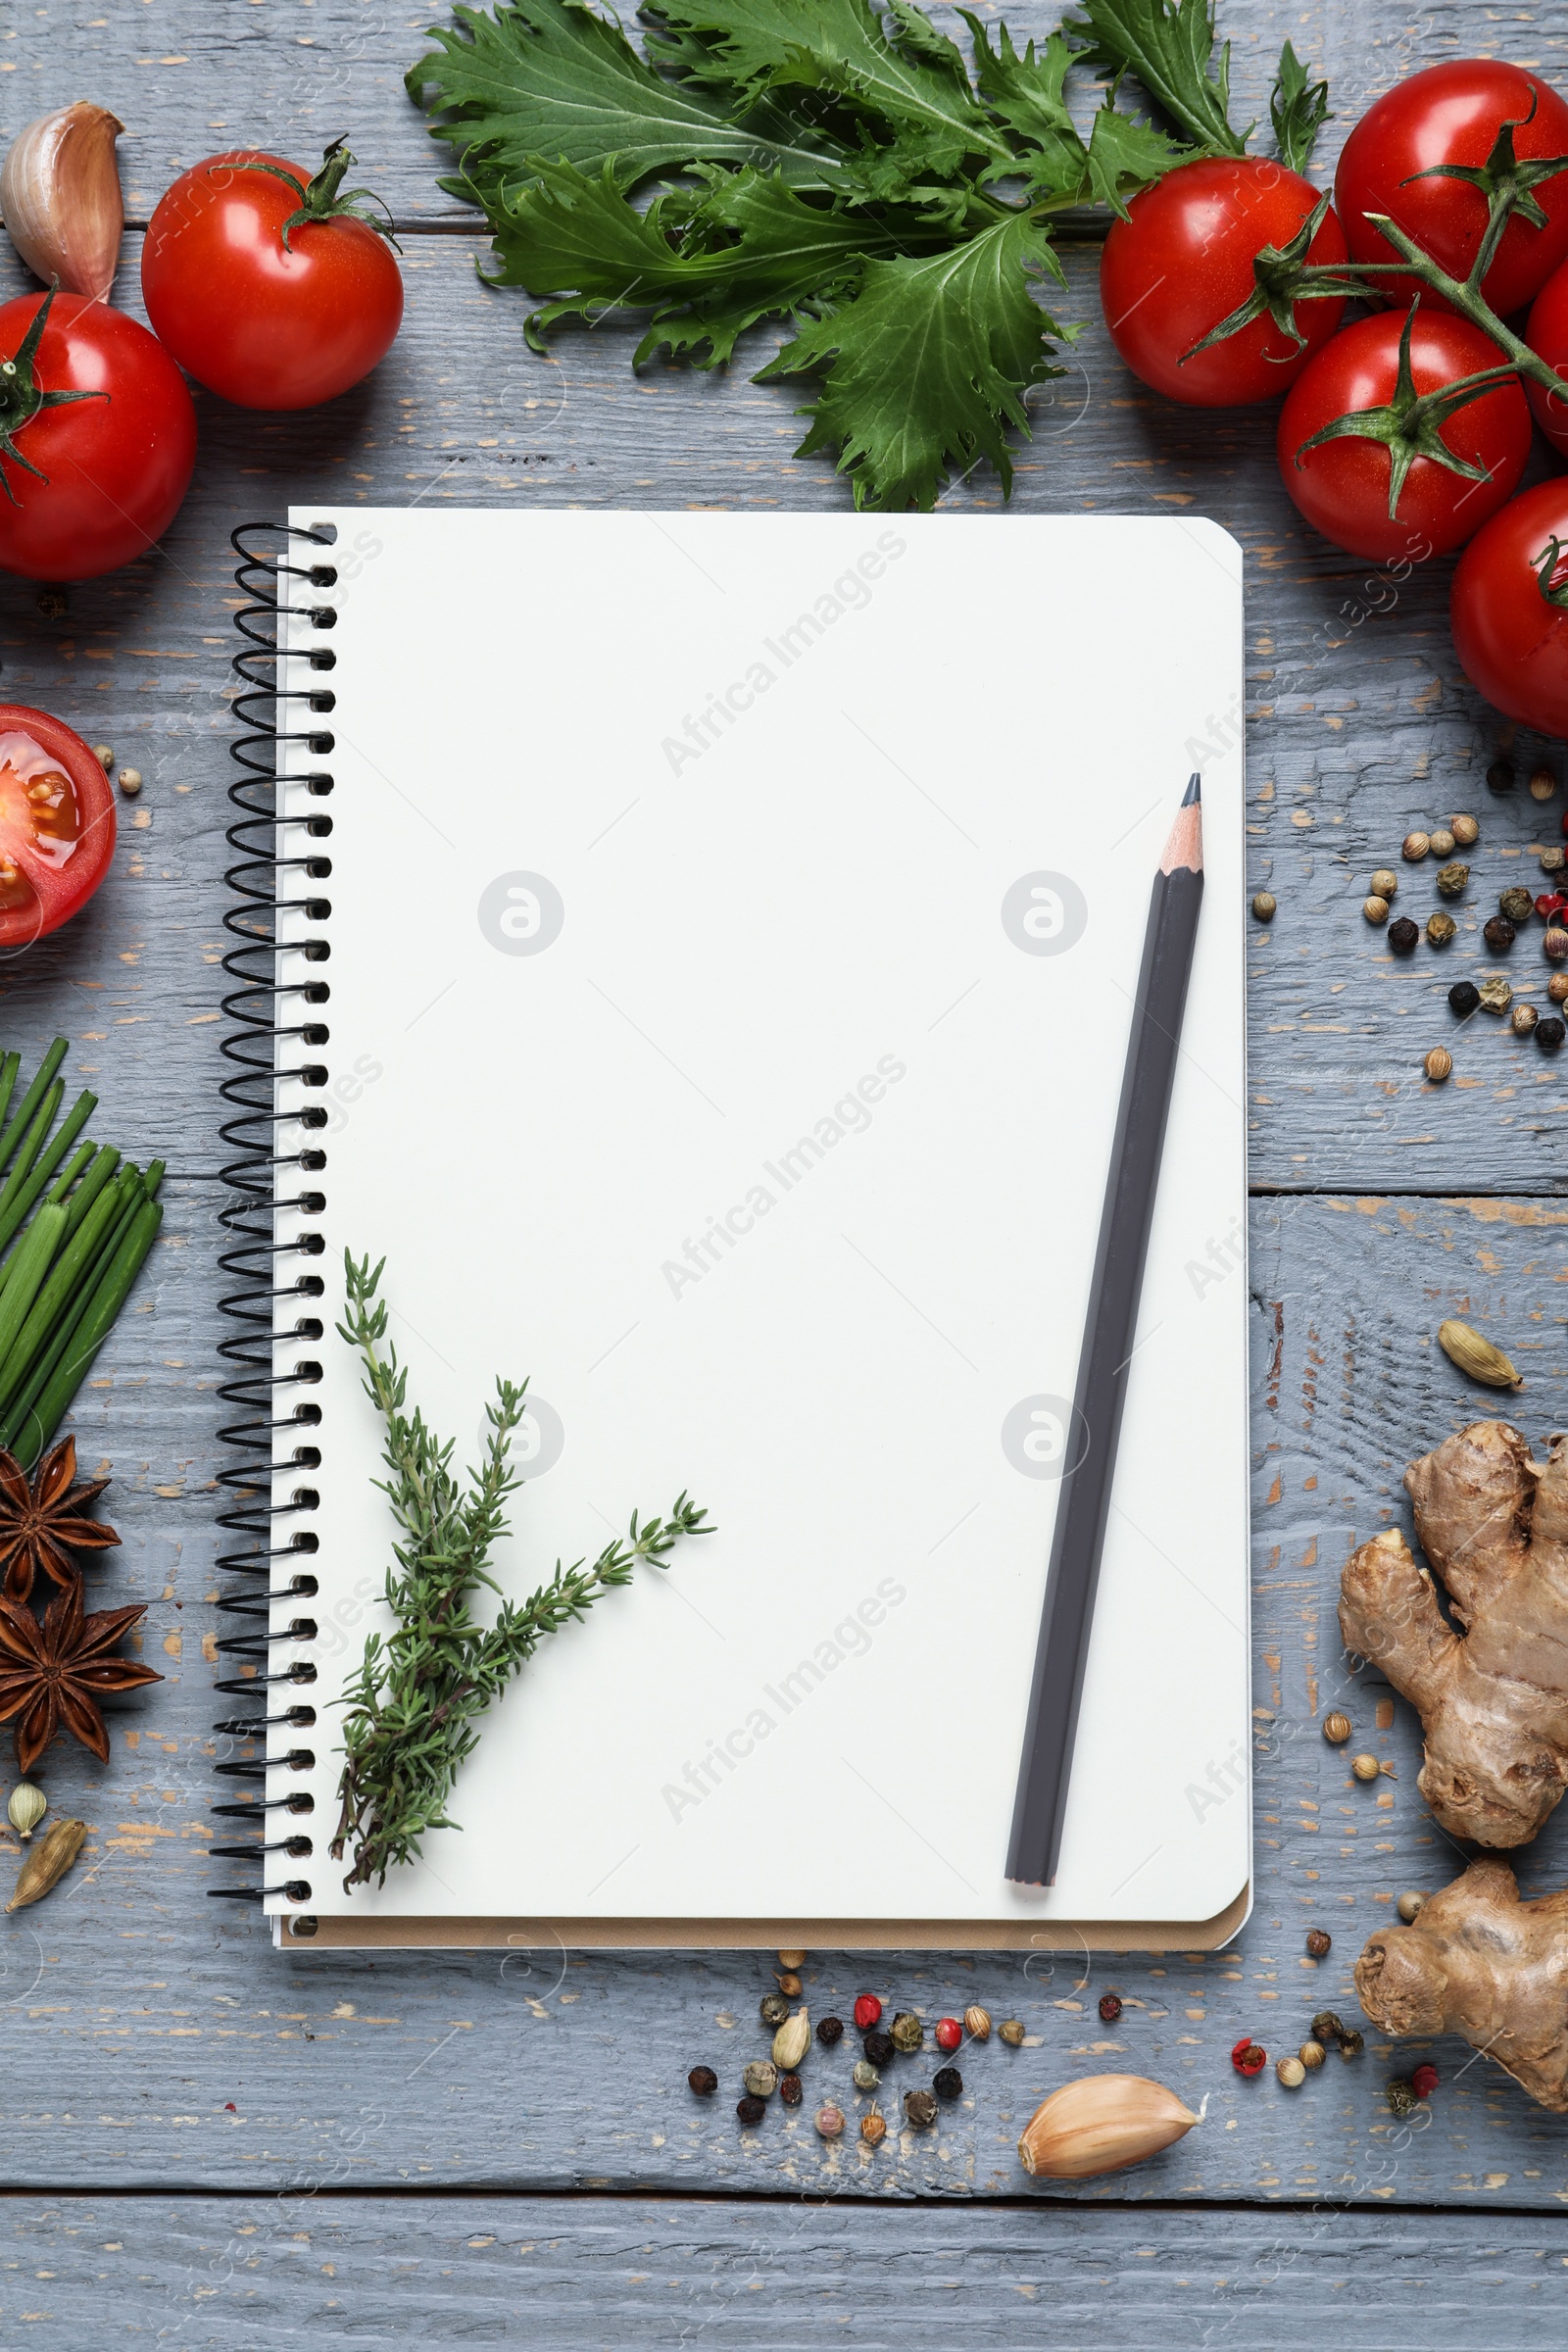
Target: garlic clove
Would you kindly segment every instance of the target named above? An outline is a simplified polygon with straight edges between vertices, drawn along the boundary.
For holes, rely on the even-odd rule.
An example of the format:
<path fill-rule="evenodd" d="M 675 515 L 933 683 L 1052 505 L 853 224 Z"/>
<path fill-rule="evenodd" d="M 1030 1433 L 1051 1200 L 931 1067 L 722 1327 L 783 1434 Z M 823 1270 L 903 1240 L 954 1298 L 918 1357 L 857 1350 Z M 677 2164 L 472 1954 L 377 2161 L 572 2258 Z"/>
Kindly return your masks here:
<path fill-rule="evenodd" d="M 109 110 L 83 100 L 28 124 L 15 138 L 0 168 L 0 208 L 6 228 L 25 264 L 46 283 L 57 279 L 62 288 L 99 300 L 108 294 L 118 267 L 124 215 L 114 142 L 124 127 Z"/>
<path fill-rule="evenodd" d="M 1031 2176 L 1074 2180 L 1120 2170 L 1148 2159 L 1173 2144 L 1200 2120 L 1166 2087 L 1148 2079 L 1127 2075 L 1104 2075 L 1073 2081 L 1048 2097 L 1030 2120 L 1017 2145 L 1021 2163 Z"/>

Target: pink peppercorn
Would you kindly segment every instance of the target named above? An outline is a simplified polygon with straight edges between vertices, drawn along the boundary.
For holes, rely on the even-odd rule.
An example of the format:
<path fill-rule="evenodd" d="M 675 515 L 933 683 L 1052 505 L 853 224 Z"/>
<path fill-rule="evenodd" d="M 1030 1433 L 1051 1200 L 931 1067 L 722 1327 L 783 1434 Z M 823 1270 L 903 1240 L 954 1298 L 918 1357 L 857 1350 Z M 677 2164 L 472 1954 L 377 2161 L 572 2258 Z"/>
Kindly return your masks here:
<path fill-rule="evenodd" d="M 1429 2061 L 1414 2068 L 1410 2079 L 1412 2087 L 1419 2099 L 1426 2100 L 1439 2084 L 1440 2078 L 1437 2068 Z"/>
<path fill-rule="evenodd" d="M 863 2033 L 874 2027 L 880 2022 L 883 2012 L 883 2003 L 875 1994 L 863 1993 L 856 1999 L 853 2015 L 856 2029 Z"/>
<path fill-rule="evenodd" d="M 815 2128 L 824 2139 L 835 2139 L 843 2133 L 845 2127 L 845 2116 L 839 2108 L 831 2104 L 825 2104 L 815 2113 Z"/>
<path fill-rule="evenodd" d="M 1258 2075 L 1266 2063 L 1266 2050 L 1249 2036 L 1245 2036 L 1234 2045 L 1231 2055 L 1232 2066 L 1242 2075 L 1249 2078 Z"/>
<path fill-rule="evenodd" d="M 934 2037 L 939 2048 L 945 2052 L 955 2051 L 961 2045 L 964 2032 L 959 2021 L 952 2017 L 945 2017 L 937 2023 Z"/>

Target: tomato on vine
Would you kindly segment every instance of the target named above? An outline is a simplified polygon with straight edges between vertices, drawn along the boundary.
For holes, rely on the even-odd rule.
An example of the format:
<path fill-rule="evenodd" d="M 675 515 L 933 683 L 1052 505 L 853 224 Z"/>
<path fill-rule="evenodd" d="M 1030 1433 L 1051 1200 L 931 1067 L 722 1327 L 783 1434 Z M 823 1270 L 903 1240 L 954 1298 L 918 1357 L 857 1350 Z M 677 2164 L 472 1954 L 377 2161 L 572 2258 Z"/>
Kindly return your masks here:
<path fill-rule="evenodd" d="M 195 412 L 184 378 L 153 335 L 127 316 L 88 297 L 52 293 L 21 296 L 0 309 L 0 569 L 42 581 L 82 580 L 116 569 L 145 552 L 171 524 L 192 477 L 197 442 Z"/>
<path fill-rule="evenodd" d="M 321 170 L 308 182 L 282 158 L 255 149 L 214 156 L 183 173 L 167 191 L 151 218 L 142 256 L 142 287 L 148 315 L 160 338 L 200 383 L 237 406 L 271 411 L 301 410 L 332 399 L 363 379 L 382 359 L 398 333 L 405 299 L 401 274 L 389 249 L 390 225 L 364 210 L 377 201 L 363 189 L 343 191 L 342 180 L 355 160 L 340 140 L 326 149 Z"/>
<path fill-rule="evenodd" d="M 1353 261 L 1368 264 L 1395 259 L 1396 250 L 1367 215 L 1387 216 L 1460 282 L 1466 278 L 1487 234 L 1492 194 L 1512 188 L 1517 201 L 1482 279 L 1482 292 L 1493 310 L 1503 318 L 1530 301 L 1568 253 L 1568 105 L 1548 83 L 1525 69 L 1493 58 L 1450 61 L 1416 74 L 1377 99 L 1351 130 L 1340 157 L 1335 183 L 1335 206 Z M 1396 303 L 1409 300 L 1409 278 L 1393 273 L 1374 282 Z"/>
<path fill-rule="evenodd" d="M 1355 555 L 1383 561 L 1415 554 L 1418 560 L 1461 546 L 1513 494 L 1531 448 L 1530 412 L 1517 376 L 1482 330 L 1452 314 L 1414 308 L 1407 314 L 1384 313 L 1352 322 L 1315 356 L 1286 400 L 1277 430 L 1277 453 L 1282 478 L 1300 512 L 1334 544 Z"/>
<path fill-rule="evenodd" d="M 1536 729 L 1559 737 L 1568 736 L 1568 475 L 1558 475 L 1527 491 L 1502 508 L 1469 543 L 1456 568 L 1450 594 L 1450 623 L 1455 652 L 1466 676 L 1493 707 Z"/>
<path fill-rule="evenodd" d="M 1285 390 L 1340 325 L 1344 297 L 1303 301 L 1294 315 L 1265 299 L 1253 263 L 1273 252 L 1330 266 L 1346 261 L 1347 245 L 1332 212 L 1305 178 L 1269 158 L 1208 157 L 1178 167 L 1129 202 L 1126 219 L 1113 220 L 1102 251 L 1100 287 L 1105 323 L 1121 359 L 1143 381 L 1181 403 L 1209 407 L 1254 404 Z M 1253 314 L 1219 343 L 1195 351 L 1211 329 L 1246 307 Z"/>

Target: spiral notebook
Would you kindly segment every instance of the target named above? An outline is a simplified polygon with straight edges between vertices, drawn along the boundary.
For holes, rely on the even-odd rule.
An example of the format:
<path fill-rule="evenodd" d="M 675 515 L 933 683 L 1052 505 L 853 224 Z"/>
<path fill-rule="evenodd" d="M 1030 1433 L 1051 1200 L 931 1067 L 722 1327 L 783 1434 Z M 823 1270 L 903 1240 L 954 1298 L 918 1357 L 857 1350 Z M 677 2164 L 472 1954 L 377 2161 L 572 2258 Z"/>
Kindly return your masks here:
<path fill-rule="evenodd" d="M 1202 519 L 689 512 L 390 512 L 311 507 L 235 536 L 246 589 L 230 1061 L 236 1338 L 222 1657 L 224 1813 L 279 1938 L 334 1944 L 1213 1945 L 1245 1917 L 1250 1878 L 1241 552 Z M 332 1856 L 344 1692 L 385 1609 L 392 1538 L 375 1419 L 337 1321 L 345 1250 L 384 1261 L 392 1333 L 424 1414 L 473 1461 L 496 1374 L 530 1381 L 499 1584 L 514 1599 L 687 1489 L 716 1526 L 547 1640 L 494 1706 L 422 1858 L 349 1895 Z M 1058 1880 L 1050 1891 L 1008 1885 L 1003 1871 L 1059 1472 L 1151 876 L 1189 771 L 1202 770 L 1208 882 L 1128 1396 Z"/>

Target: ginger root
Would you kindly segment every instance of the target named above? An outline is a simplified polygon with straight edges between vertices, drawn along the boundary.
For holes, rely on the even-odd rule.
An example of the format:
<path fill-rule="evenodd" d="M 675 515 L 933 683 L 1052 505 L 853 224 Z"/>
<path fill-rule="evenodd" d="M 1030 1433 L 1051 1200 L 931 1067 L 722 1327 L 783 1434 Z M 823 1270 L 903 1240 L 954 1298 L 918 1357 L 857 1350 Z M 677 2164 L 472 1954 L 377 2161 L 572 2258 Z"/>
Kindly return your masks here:
<path fill-rule="evenodd" d="M 1568 2012 L 1568 1890 L 1521 1903 L 1513 1872 L 1502 1860 L 1488 1855 L 1472 1863 L 1460 1878 L 1426 1902 L 1412 1925 L 1391 1927 L 1371 1936 L 1355 1966 L 1354 1983 L 1364 2011 L 1376 2026 L 1397 2037 L 1454 2032 L 1500 2063 L 1532 2099 L 1552 2112 L 1568 2113 L 1568 2036 L 1562 2029 Z"/>
<path fill-rule="evenodd" d="M 1525 1438 L 1506 1423 L 1482 1420 L 1449 1438 L 1405 1472 L 1419 1542 L 1445 1587 L 1462 1637 L 1446 1622 L 1433 1583 L 1396 1529 L 1387 1529 L 1355 1551 L 1343 1570 L 1340 1629 L 1347 1647 L 1377 1663 L 1421 1715 L 1426 1756 L 1417 1784 L 1444 1830 L 1488 1846 L 1510 1847 L 1529 1841 L 1556 1806 L 1568 1782 L 1568 1440 L 1554 1437 L 1545 1465 L 1534 1461 Z"/>

